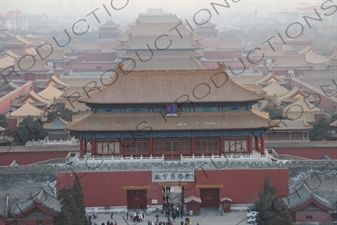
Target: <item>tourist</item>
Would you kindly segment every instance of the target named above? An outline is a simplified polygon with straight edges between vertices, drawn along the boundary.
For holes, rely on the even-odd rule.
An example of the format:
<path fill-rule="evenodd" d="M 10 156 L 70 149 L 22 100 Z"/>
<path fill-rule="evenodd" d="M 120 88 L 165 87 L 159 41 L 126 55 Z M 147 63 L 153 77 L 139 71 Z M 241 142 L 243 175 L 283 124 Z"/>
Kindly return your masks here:
<path fill-rule="evenodd" d="M 110 223 L 111 222 L 107 221 L 106 225 L 110 225 Z"/>
<path fill-rule="evenodd" d="M 113 212 L 110 213 L 110 218 L 113 219 Z"/>
<path fill-rule="evenodd" d="M 117 221 L 115 220 L 114 219 L 114 224 L 112 225 L 117 225 Z"/>
<path fill-rule="evenodd" d="M 128 221 L 128 218 L 129 214 L 127 210 L 126 214 L 126 218 Z"/>
<path fill-rule="evenodd" d="M 182 220 L 180 224 L 183 225 L 184 225 L 184 222 Z"/>

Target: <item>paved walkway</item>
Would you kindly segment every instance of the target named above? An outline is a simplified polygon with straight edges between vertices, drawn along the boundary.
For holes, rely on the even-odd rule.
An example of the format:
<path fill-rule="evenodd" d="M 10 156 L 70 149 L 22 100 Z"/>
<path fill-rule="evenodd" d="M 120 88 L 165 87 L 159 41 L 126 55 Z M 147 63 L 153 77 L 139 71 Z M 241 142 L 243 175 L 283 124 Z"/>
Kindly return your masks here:
<path fill-rule="evenodd" d="M 209 216 L 187 216 L 192 219 L 193 225 L 199 224 L 200 225 L 247 225 L 246 211 L 238 212 L 240 211 L 232 211 L 234 212 L 227 213 L 222 216 L 221 215 Z M 132 225 L 138 224 L 131 221 L 132 220 L 124 220 L 125 214 L 120 213 L 120 214 L 114 213 L 114 220 L 116 220 L 118 225 Z M 91 221 L 94 222 L 98 225 L 100 225 L 107 222 L 108 220 L 111 221 L 109 214 L 98 214 L 98 218 Z M 148 216 L 145 215 L 145 221 L 138 223 L 140 225 L 147 225 L 149 220 L 154 221 L 156 220 L 155 215 L 157 214 L 152 214 Z M 181 220 L 185 221 L 186 216 L 175 220 L 177 221 L 172 223 L 175 225 L 180 225 Z M 159 221 L 166 221 L 162 214 L 159 214 Z"/>

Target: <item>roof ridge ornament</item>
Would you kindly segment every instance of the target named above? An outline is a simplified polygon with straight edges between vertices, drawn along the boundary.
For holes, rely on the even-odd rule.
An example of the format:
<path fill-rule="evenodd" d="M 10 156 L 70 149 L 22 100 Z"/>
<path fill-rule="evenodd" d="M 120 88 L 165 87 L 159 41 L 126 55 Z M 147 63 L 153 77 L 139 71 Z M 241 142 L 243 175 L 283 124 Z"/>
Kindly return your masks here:
<path fill-rule="evenodd" d="M 221 62 L 217 61 L 219 62 L 217 62 L 218 66 L 220 72 L 225 72 L 226 68 L 226 67 L 225 63 Z"/>

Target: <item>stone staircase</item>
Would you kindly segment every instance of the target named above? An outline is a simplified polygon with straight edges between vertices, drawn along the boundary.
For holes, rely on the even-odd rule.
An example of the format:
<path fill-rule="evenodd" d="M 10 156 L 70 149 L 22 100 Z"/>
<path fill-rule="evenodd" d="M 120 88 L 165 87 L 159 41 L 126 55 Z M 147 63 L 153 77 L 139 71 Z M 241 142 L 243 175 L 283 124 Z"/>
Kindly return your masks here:
<path fill-rule="evenodd" d="M 200 208 L 200 215 L 203 216 L 217 216 L 221 215 L 221 212 L 219 211 L 219 207 L 210 207 L 208 208 Z"/>
<path fill-rule="evenodd" d="M 175 207 L 180 207 L 181 205 L 182 195 L 181 190 L 178 186 L 177 190 L 173 189 L 173 191 L 171 188 L 171 192 L 169 194 L 169 203 L 173 203 L 174 207 L 177 208 Z"/>

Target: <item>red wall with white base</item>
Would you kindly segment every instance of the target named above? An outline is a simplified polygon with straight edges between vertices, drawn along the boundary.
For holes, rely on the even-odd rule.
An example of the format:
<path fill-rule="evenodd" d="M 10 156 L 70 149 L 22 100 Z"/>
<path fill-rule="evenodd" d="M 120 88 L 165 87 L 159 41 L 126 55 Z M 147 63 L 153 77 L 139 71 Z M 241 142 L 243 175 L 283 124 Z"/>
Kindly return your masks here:
<path fill-rule="evenodd" d="M 151 199 L 157 199 L 160 206 L 162 203 L 162 187 L 157 183 L 152 183 L 151 171 L 133 171 L 131 172 L 108 172 L 68 173 L 58 173 L 57 178 L 57 191 L 72 186 L 75 176 L 79 177 L 81 182 L 84 196 L 84 204 L 88 207 L 119 206 L 127 206 L 127 191 L 122 188 L 124 186 L 151 186 L 147 191 L 148 205 L 151 205 Z M 258 192 L 262 191 L 265 176 L 267 175 L 271 181 L 272 185 L 277 186 L 277 196 L 288 196 L 288 169 L 242 169 L 240 170 L 199 170 L 195 171 L 195 182 L 188 182 L 184 189 L 184 198 L 193 195 L 200 198 L 200 189 L 196 188 L 196 185 L 225 185 L 220 190 L 220 198 L 227 197 L 233 200 L 232 204 L 253 204 Z"/>

